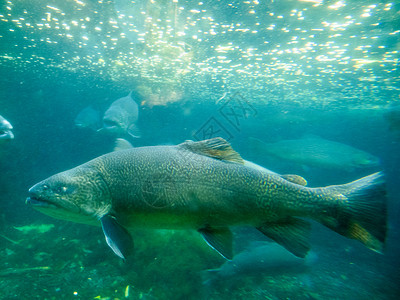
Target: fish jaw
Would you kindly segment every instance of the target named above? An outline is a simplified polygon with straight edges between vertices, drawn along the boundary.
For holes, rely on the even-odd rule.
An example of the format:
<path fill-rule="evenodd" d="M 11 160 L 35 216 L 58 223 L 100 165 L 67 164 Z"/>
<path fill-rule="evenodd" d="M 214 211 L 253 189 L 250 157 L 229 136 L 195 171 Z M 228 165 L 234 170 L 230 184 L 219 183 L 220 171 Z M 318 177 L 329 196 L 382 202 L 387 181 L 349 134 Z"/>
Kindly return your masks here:
<path fill-rule="evenodd" d="M 116 120 L 108 118 L 104 118 L 103 121 L 103 129 L 112 134 L 117 134 L 117 135 L 125 132 L 126 130 L 124 123 L 118 120 Z"/>
<path fill-rule="evenodd" d="M 0 130 L 0 140 L 10 140 L 14 139 L 14 133 L 13 135 L 12 131 L 8 130 L 6 131 Z"/>

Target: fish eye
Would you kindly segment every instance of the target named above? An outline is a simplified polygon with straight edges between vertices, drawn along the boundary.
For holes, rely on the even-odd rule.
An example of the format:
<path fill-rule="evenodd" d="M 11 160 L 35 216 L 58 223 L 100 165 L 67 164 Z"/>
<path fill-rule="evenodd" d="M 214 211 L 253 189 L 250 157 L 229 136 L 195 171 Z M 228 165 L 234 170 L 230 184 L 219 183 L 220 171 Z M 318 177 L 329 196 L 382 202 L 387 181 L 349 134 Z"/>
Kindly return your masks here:
<path fill-rule="evenodd" d="M 56 188 L 55 191 L 56 193 L 61 194 L 69 194 L 73 192 L 73 189 L 71 188 L 69 188 L 65 186 L 60 186 Z"/>

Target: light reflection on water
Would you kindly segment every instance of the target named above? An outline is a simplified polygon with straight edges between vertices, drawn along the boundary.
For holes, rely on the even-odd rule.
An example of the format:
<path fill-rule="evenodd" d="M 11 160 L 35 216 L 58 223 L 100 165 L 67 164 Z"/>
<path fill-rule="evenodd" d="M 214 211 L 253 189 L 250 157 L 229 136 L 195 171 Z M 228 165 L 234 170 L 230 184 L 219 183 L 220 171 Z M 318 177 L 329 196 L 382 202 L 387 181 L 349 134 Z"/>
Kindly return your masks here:
<path fill-rule="evenodd" d="M 78 72 L 82 75 L 109 78 L 123 88 L 133 88 L 127 85 L 135 81 L 135 88 L 144 99 L 143 104 L 160 105 L 195 97 L 215 101 L 226 92 L 238 90 L 245 91 L 255 101 L 274 101 L 273 90 L 285 90 L 285 101 L 300 103 L 305 106 L 319 106 L 317 98 L 323 93 L 325 104 L 355 106 L 370 104 L 384 106 L 396 99 L 394 92 L 398 92 L 399 35 L 397 6 L 393 2 L 351 1 L 326 2 L 322 1 L 177 1 L 135 1 L 125 0 L 105 1 L 53 1 L 39 3 L 7 0 L 0 9 L 0 61 L 13 69 L 40 68 L 45 72 L 57 69 L 65 71 Z M 166 88 L 170 95 L 163 95 Z"/>

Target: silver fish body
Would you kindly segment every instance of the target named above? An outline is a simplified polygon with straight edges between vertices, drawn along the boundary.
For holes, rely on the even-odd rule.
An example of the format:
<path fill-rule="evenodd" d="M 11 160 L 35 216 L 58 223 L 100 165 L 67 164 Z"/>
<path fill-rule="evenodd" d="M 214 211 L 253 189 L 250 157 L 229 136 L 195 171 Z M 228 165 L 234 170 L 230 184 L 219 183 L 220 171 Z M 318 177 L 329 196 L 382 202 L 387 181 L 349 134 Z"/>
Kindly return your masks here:
<path fill-rule="evenodd" d="M 217 269 L 211 269 L 207 270 L 202 273 L 204 279 L 203 284 L 212 284 L 217 281 L 227 279 L 236 278 L 247 275 L 276 274 L 292 271 L 300 272 L 312 265 L 317 261 L 317 255 L 311 250 L 305 258 L 300 258 L 294 255 L 276 243 L 266 242 L 255 242 L 234 257 L 232 261 L 227 261 Z"/>
<path fill-rule="evenodd" d="M 8 141 L 9 140 L 14 139 L 14 135 L 12 131 L 13 127 L 10 122 L 5 119 L 4 117 L 0 116 L 0 142 Z"/>
<path fill-rule="evenodd" d="M 139 131 L 136 125 L 139 116 L 139 112 L 137 103 L 131 98 L 132 92 L 131 92 L 126 96 L 115 100 L 105 112 L 103 118 L 103 130 L 104 130 L 118 137 L 123 137 L 128 134 L 134 137 L 139 137 L 140 135 Z"/>

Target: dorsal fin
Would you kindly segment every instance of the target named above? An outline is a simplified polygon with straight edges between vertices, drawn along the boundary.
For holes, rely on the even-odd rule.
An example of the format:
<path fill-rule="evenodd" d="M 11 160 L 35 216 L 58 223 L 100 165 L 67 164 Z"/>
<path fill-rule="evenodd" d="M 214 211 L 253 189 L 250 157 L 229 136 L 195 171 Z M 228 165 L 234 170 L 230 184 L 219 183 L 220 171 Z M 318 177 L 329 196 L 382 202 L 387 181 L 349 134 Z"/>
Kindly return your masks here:
<path fill-rule="evenodd" d="M 281 175 L 282 178 L 288 181 L 299 185 L 306 186 L 307 186 L 307 180 L 302 177 L 298 175 L 292 174 L 287 174 L 285 175 Z"/>
<path fill-rule="evenodd" d="M 225 139 L 218 137 L 210 139 L 196 142 L 189 140 L 185 141 L 185 142 L 178 145 L 178 147 L 197 154 L 206 156 L 223 161 L 232 162 L 240 164 L 244 164 L 244 160 L 241 157 L 239 153 L 237 153 Z"/>

